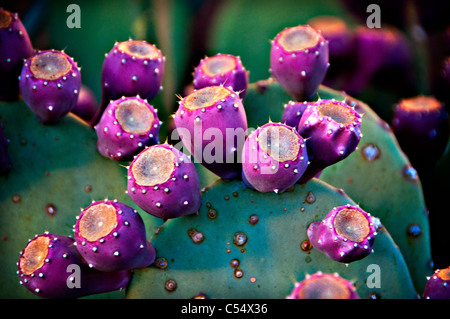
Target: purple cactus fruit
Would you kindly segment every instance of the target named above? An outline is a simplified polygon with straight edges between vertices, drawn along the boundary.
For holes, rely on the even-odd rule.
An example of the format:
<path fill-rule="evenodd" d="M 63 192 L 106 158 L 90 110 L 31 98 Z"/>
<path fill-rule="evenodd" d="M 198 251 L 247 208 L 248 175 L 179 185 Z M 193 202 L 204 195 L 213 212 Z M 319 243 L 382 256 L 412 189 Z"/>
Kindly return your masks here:
<path fill-rule="evenodd" d="M 128 181 L 127 192 L 131 199 L 142 209 L 148 213 L 159 218 L 165 219 L 169 219 L 192 214 L 197 212 L 201 204 L 201 198 L 199 182 L 199 178 L 194 164 L 188 156 L 169 144 L 168 143 L 151 146 L 145 149 L 137 155 L 128 168 Z"/>
<path fill-rule="evenodd" d="M 286 28 L 277 34 L 272 43 L 270 55 L 270 70 L 273 76 L 288 93 L 297 101 L 307 100 L 313 96 L 324 79 L 329 65 L 329 54 L 328 43 L 321 34 L 309 25 L 300 25 L 296 27 Z"/>
<path fill-rule="evenodd" d="M 296 284 L 293 290 L 287 299 L 360 299 L 354 285 L 349 281 L 343 278 L 336 273 L 333 274 L 325 273 L 319 271 L 312 275 L 306 275 L 306 278 L 300 282 Z"/>
<path fill-rule="evenodd" d="M 23 99 L 40 121 L 44 124 L 54 124 L 73 109 L 76 105 L 81 87 L 81 80 L 80 71 L 77 65 L 72 58 L 62 51 L 52 50 L 47 50 L 38 52 L 24 62 L 21 74 L 19 80 L 20 91 Z"/>
<path fill-rule="evenodd" d="M 345 20 L 337 16 L 323 15 L 321 16 L 317 16 L 309 20 L 308 24 L 321 33 L 324 38 L 328 41 L 329 51 L 329 57 L 330 67 L 322 84 L 336 88 L 341 88 L 344 84 L 348 76 L 352 74 L 355 57 L 355 42 L 353 32 L 347 24 Z"/>
<path fill-rule="evenodd" d="M 427 282 L 424 291 L 423 297 L 426 299 L 450 299 L 450 268 L 443 269 L 437 269 L 431 277 L 427 277 Z"/>
<path fill-rule="evenodd" d="M 102 67 L 101 78 L 102 93 L 101 102 L 96 114 L 93 119 L 91 124 L 94 125 L 99 121 L 103 112 L 111 100 L 116 100 L 123 96 L 139 96 L 150 101 L 155 97 L 162 88 L 162 81 L 164 70 L 165 58 L 156 46 L 145 41 L 128 39 L 127 41 L 115 43 L 112 49 L 105 56 L 104 62 Z"/>
<path fill-rule="evenodd" d="M 59 236 L 46 232 L 46 233 L 35 236 L 26 246 L 21 253 L 18 265 L 18 274 L 20 278 L 20 283 L 33 293 L 42 298 L 77 298 L 89 295 L 122 289 L 126 287 L 131 277 L 131 271 L 103 272 L 89 268 L 84 262 L 76 247 L 74 239 L 70 237 L 63 236 Z"/>
<path fill-rule="evenodd" d="M 308 163 L 308 157 L 304 140 L 297 132 L 296 129 L 284 124 L 278 123 L 267 123 L 252 132 L 245 142 L 242 153 L 242 162 L 243 167 L 242 174 L 244 182 L 260 192 L 283 192 L 295 184 L 306 170 Z"/>
<path fill-rule="evenodd" d="M 448 114 L 443 103 L 432 96 L 425 96 L 422 95 L 404 99 L 397 103 L 394 109 L 394 113 L 392 122 L 392 126 L 397 139 L 402 149 L 406 153 L 414 167 L 419 170 L 423 170 L 434 166 L 444 152 L 449 139 L 449 123 Z M 422 148 L 428 150 L 425 152 L 418 152 L 417 148 Z"/>
<path fill-rule="evenodd" d="M 0 175 L 6 174 L 10 169 L 11 167 L 11 162 L 10 157 L 8 151 L 8 147 L 9 141 L 5 136 L 4 134 L 2 125 L 0 123 Z"/>
<path fill-rule="evenodd" d="M 227 87 L 231 87 L 235 92 L 238 92 L 241 99 L 245 97 L 247 90 L 249 79 L 248 72 L 243 65 L 240 57 L 227 54 L 223 54 L 219 53 L 211 57 L 207 57 L 201 60 L 198 66 L 195 68 L 193 76 L 194 78 L 193 83 L 195 89 L 200 89 L 209 86 L 223 85 Z"/>
<path fill-rule="evenodd" d="M 97 149 L 103 156 L 118 161 L 129 161 L 147 146 L 158 144 L 159 132 L 161 124 L 156 111 L 147 101 L 137 96 L 135 97 L 124 97 L 110 102 L 100 120 L 95 127 L 97 135 Z"/>
<path fill-rule="evenodd" d="M 27 32 L 22 23 L 17 13 L 12 13 L 2 8 L 0 8 L 0 86 L 0 101 L 13 101 L 18 99 L 19 95 L 19 83 L 18 78 L 22 69 L 24 59 L 26 59 L 32 55 L 34 51 Z"/>
<path fill-rule="evenodd" d="M 308 23 L 310 26 L 319 31 L 322 35 L 329 43 L 329 53 L 330 57 L 341 56 L 348 55 L 353 49 L 353 36 L 352 32 L 343 19 L 337 16 L 322 15 L 324 16 L 317 16 L 309 20 Z"/>
<path fill-rule="evenodd" d="M 156 254 L 154 247 L 147 241 L 145 226 L 141 217 L 137 211 L 131 207 L 115 200 L 95 201 L 81 212 L 74 227 L 76 244 L 78 250 L 89 266 L 101 271 L 110 271 L 129 270 L 143 268 L 148 266 L 154 262 Z"/>
<path fill-rule="evenodd" d="M 196 90 L 181 100 L 177 111 L 174 115 L 174 120 L 176 127 L 176 132 L 187 149 L 193 156 L 195 160 L 214 173 L 224 179 L 232 179 L 240 176 L 242 168 L 241 161 L 241 153 L 247 133 L 247 117 L 242 102 L 237 93 L 231 89 L 223 86 L 211 86 Z"/>
<path fill-rule="evenodd" d="M 304 183 L 319 174 L 323 169 L 344 159 L 355 150 L 362 136 L 361 129 L 361 125 L 362 117 L 350 106 L 344 102 L 331 99 L 333 100 L 320 100 L 315 103 L 310 104 L 305 110 L 301 118 L 298 128 L 298 132 L 306 141 L 307 148 L 310 164 L 305 173 L 300 180 L 300 183 Z"/>
<path fill-rule="evenodd" d="M 381 226 L 378 219 L 373 217 L 357 206 L 348 205 L 336 207 L 331 210 L 322 221 L 314 222 L 308 226 L 307 234 L 313 247 L 333 260 L 344 263 L 348 263 L 359 260 L 369 255 L 373 250 L 373 245 L 377 232 L 377 228 Z"/>
<path fill-rule="evenodd" d="M 397 71 L 391 75 L 392 78 L 404 75 L 403 77 L 405 84 L 414 77 L 411 73 L 412 57 L 412 53 L 410 45 L 407 39 L 398 29 L 391 27 L 375 28 L 371 29 L 364 26 L 359 26 L 355 31 L 355 52 L 356 56 L 353 65 L 353 73 L 344 85 L 343 89 L 351 95 L 358 94 L 368 86 L 377 72 L 388 67 L 394 67 Z"/>
<path fill-rule="evenodd" d="M 85 85 L 82 84 L 76 106 L 72 110 L 71 112 L 80 118 L 89 124 L 96 112 L 98 105 L 97 99 L 91 89 Z"/>
<path fill-rule="evenodd" d="M 282 123 L 284 123 L 289 126 L 297 128 L 301 118 L 305 110 L 309 104 L 314 103 L 312 102 L 306 102 L 308 101 L 301 102 L 289 101 L 288 103 L 284 105 L 284 109 L 282 117 Z"/>

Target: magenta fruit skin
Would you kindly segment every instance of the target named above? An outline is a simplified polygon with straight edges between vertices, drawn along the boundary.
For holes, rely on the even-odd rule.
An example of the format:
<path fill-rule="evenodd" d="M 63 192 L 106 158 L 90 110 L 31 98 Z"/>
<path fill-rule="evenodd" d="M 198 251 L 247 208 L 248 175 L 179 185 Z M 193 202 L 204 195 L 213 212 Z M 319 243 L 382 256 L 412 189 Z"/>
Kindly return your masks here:
<path fill-rule="evenodd" d="M 49 251 L 47 255 L 43 266 L 28 275 L 22 272 L 18 262 L 18 274 L 20 278 L 20 283 L 34 294 L 41 298 L 48 299 L 61 299 L 78 298 L 90 295 L 124 289 L 128 284 L 131 278 L 131 271 L 103 272 L 87 267 L 78 251 L 73 238 L 47 233 L 37 235 L 33 240 L 42 236 L 50 237 Z M 73 266 L 78 266 L 80 270 L 79 275 L 79 287 L 70 288 L 68 285 L 71 275 L 76 275 Z"/>
<path fill-rule="evenodd" d="M 219 85 L 223 85 L 227 87 L 231 87 L 235 92 L 239 93 L 240 98 L 243 99 L 245 98 L 249 81 L 249 72 L 245 68 L 242 63 L 240 57 L 228 54 L 223 54 L 219 53 L 211 57 L 207 57 L 201 60 L 198 66 L 194 69 L 193 78 L 194 89 L 200 89 L 209 86 Z M 208 61 L 217 57 L 222 57 L 220 56 L 225 56 L 233 59 L 235 64 L 235 68 L 227 72 L 220 73 L 213 76 L 207 74 L 203 71 L 202 66 Z"/>
<path fill-rule="evenodd" d="M 77 103 L 71 112 L 89 124 L 96 112 L 98 106 L 98 102 L 96 97 L 90 88 L 82 84 L 77 102 Z"/>
<path fill-rule="evenodd" d="M 313 298 L 301 298 L 300 293 L 303 288 L 309 283 L 317 279 L 323 278 L 325 277 L 343 284 L 347 287 L 349 295 L 347 299 L 360 299 L 360 298 L 353 284 L 349 281 L 341 277 L 336 273 L 333 274 L 325 273 L 319 271 L 312 275 L 307 275 L 305 279 L 300 282 L 296 284 L 293 290 L 287 299 L 329 299 L 329 297 L 322 295 L 323 291 L 318 291 L 316 296 L 310 296 Z"/>
<path fill-rule="evenodd" d="M 168 143 L 151 146 L 145 149 L 137 155 L 128 168 L 128 179 L 127 192 L 134 203 L 146 212 L 156 217 L 163 219 L 171 219 L 186 215 L 190 215 L 196 213 L 200 207 L 201 203 L 201 198 L 199 178 L 194 164 L 188 156 L 169 144 Z M 133 166 L 138 158 L 151 148 L 156 148 L 159 147 L 169 149 L 174 155 L 174 169 L 167 181 L 153 186 L 147 186 L 138 184 L 132 172 Z"/>
<path fill-rule="evenodd" d="M 434 166 L 443 154 L 447 145 L 449 138 L 449 118 L 444 103 L 434 100 L 440 104 L 439 109 L 429 110 L 411 110 L 401 107 L 402 101 L 395 105 L 392 123 L 392 127 L 396 137 L 402 149 L 407 155 L 415 168 L 422 171 Z M 418 152 L 420 148 L 426 149 L 426 152 Z"/>
<path fill-rule="evenodd" d="M 424 299 L 450 299 L 450 280 L 446 280 L 438 276 L 439 273 L 443 271 L 450 272 L 449 268 L 444 269 L 437 269 L 431 277 L 427 277 L 427 282 L 424 291 L 423 295 Z"/>
<path fill-rule="evenodd" d="M 241 158 L 241 153 L 247 131 L 247 119 L 244 107 L 241 100 L 236 92 L 229 88 L 222 87 L 230 92 L 225 98 L 207 107 L 190 110 L 184 105 L 189 95 L 181 100 L 177 111 L 174 115 L 174 120 L 177 131 L 186 149 L 193 155 L 194 159 L 200 163 L 209 170 L 223 179 L 228 180 L 234 179 L 240 177 L 242 169 Z M 222 147 L 222 157 L 218 161 L 204 158 L 204 149 L 211 143 L 219 142 L 217 136 L 210 139 L 203 138 L 206 130 L 214 132 L 220 132 L 223 138 L 220 142 Z M 233 140 L 228 136 L 230 140 L 227 144 L 227 134 L 233 134 L 235 131 L 239 136 Z M 190 136 L 183 134 L 184 129 L 188 131 Z M 206 89 L 206 88 L 194 91 L 194 92 Z"/>
<path fill-rule="evenodd" d="M 355 45 L 355 55 L 354 68 L 352 73 L 343 85 L 343 88 L 348 94 L 353 95 L 357 94 L 364 90 L 370 83 L 376 73 L 380 70 L 387 67 L 392 67 L 406 69 L 412 68 L 412 51 L 410 45 L 407 40 L 399 30 L 392 28 L 371 29 L 364 26 L 361 26 L 356 29 L 354 37 Z"/>
<path fill-rule="evenodd" d="M 377 225 L 378 221 L 372 218 L 370 214 L 367 213 L 357 206 L 343 205 L 332 209 L 323 220 L 311 223 L 307 229 L 307 235 L 313 247 L 333 260 L 343 263 L 350 263 L 364 258 L 373 252 L 373 245 L 377 231 Z M 341 211 L 346 209 L 355 209 L 364 215 L 368 222 L 369 228 L 369 234 L 360 242 L 355 242 L 336 232 L 334 223 L 336 215 Z"/>
<path fill-rule="evenodd" d="M 23 64 L 23 60 L 31 56 L 34 52 L 29 36 L 20 19 L 17 13 L 12 13 L 0 7 L 0 11 L 11 16 L 11 22 L 8 27 L 0 28 L 0 101 L 16 101 L 19 97 L 19 83 L 18 78 L 21 72 Z"/>
<path fill-rule="evenodd" d="M 307 148 L 310 164 L 299 182 L 304 183 L 314 177 L 327 167 L 344 159 L 355 150 L 362 136 L 361 127 L 362 116 L 358 113 L 350 106 L 343 101 L 329 100 L 324 99 L 311 104 L 305 109 L 298 126 L 298 132 L 306 141 Z M 338 122 L 328 116 L 323 116 L 319 111 L 319 107 L 323 104 L 335 104 L 343 107 L 354 116 L 355 120 L 347 125 Z"/>
<path fill-rule="evenodd" d="M 318 32 L 308 25 L 298 26 L 316 33 L 319 39 L 316 45 L 311 47 L 296 51 L 290 52 L 286 51 L 279 42 L 280 37 L 288 28 L 277 34 L 272 43 L 270 54 L 270 71 L 274 77 L 280 84 L 291 96 L 294 100 L 299 101 L 310 99 L 316 92 L 319 86 L 323 81 L 326 75 L 329 64 L 329 55 L 328 42 Z"/>
<path fill-rule="evenodd" d="M 105 56 L 101 74 L 101 83 L 102 93 L 100 105 L 91 123 L 94 126 L 99 120 L 105 109 L 111 100 L 116 100 L 123 96 L 134 96 L 138 95 L 142 98 L 151 101 L 158 93 L 162 88 L 162 81 L 164 72 L 165 58 L 160 51 L 155 45 L 151 44 L 158 53 L 158 58 L 141 58 L 120 50 L 119 45 L 124 42 L 119 42 L 114 44 L 113 48 Z M 134 41 L 148 43 L 143 41 L 129 39 L 128 41 Z"/>
<path fill-rule="evenodd" d="M 6 174 L 10 170 L 11 166 L 11 162 L 10 157 L 8 151 L 8 147 L 9 141 L 4 134 L 2 125 L 0 123 L 0 175 Z"/>
<path fill-rule="evenodd" d="M 295 184 L 306 170 L 308 163 L 308 157 L 304 140 L 297 132 L 296 129 L 280 123 L 268 123 L 253 131 L 245 142 L 242 153 L 242 176 L 244 183 L 260 192 L 283 192 Z M 284 127 L 294 132 L 298 139 L 299 152 L 294 160 L 279 161 L 268 154 L 262 149 L 257 141 L 263 129 L 270 126 L 274 127 L 279 126 Z"/>
<path fill-rule="evenodd" d="M 74 227 L 75 233 L 75 238 L 78 250 L 89 266 L 100 271 L 108 272 L 112 271 L 129 270 L 144 268 L 151 265 L 155 261 L 156 253 L 155 248 L 146 240 L 146 232 L 144 223 L 141 217 L 137 211 L 131 207 L 115 200 L 95 201 L 81 212 Z M 80 231 L 80 221 L 87 209 L 100 204 L 105 204 L 113 206 L 116 212 L 117 222 L 117 226 L 109 233 L 103 237 L 94 241 L 90 241 L 83 237 Z"/>
<path fill-rule="evenodd" d="M 37 117 L 42 124 L 48 125 L 55 124 L 76 106 L 81 87 L 81 79 L 80 70 L 75 62 L 72 58 L 62 51 L 52 50 L 40 51 L 25 61 L 22 70 L 19 80 L 20 93 L 23 99 Z M 48 52 L 57 53 L 64 56 L 71 65 L 71 70 L 61 77 L 54 80 L 48 80 L 36 78 L 30 70 L 31 59 Z"/>
<path fill-rule="evenodd" d="M 137 96 L 135 97 L 124 97 L 110 102 L 104 112 L 100 120 L 94 128 L 97 135 L 97 148 L 100 154 L 115 161 L 132 161 L 133 157 L 143 150 L 145 146 L 150 146 L 158 143 L 159 136 L 159 132 L 161 125 L 156 110 L 148 101 Z M 145 104 L 152 113 L 154 118 L 150 130 L 141 134 L 130 133 L 124 130 L 116 118 L 115 113 L 118 106 L 123 102 L 133 100 Z"/>
<path fill-rule="evenodd" d="M 304 112 L 309 104 L 314 103 L 305 101 L 303 102 L 289 101 L 288 103 L 284 105 L 284 109 L 281 122 L 292 127 L 293 127 L 297 128 L 301 118 Z"/>

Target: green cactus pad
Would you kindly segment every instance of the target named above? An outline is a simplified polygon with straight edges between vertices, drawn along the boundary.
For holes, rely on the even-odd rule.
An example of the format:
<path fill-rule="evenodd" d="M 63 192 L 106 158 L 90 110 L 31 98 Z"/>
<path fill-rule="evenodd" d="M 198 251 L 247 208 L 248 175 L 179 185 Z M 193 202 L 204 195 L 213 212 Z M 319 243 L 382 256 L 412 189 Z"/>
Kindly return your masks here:
<path fill-rule="evenodd" d="M 151 239 L 157 251 L 157 260 L 152 266 L 135 272 L 127 291 L 127 298 L 192 298 L 200 295 L 209 298 L 286 298 L 293 288 L 295 283 L 304 279 L 305 275 L 318 271 L 327 272 L 337 272 L 343 277 L 354 282 L 358 292 L 362 298 L 376 297 L 387 298 L 416 298 L 416 293 L 401 253 L 385 228 L 381 228 L 375 240 L 374 253 L 362 260 L 347 265 L 334 261 L 317 251 L 308 247 L 306 229 L 310 223 L 321 219 L 335 206 L 354 203 L 350 198 L 337 189 L 319 180 L 313 180 L 304 185 L 297 185 L 287 192 L 281 194 L 257 192 L 248 188 L 240 181 L 226 182 L 220 181 L 204 189 L 202 196 L 202 207 L 197 214 L 167 221 Z M 369 288 L 366 281 L 370 284 L 373 264 L 380 267 L 380 288 Z"/>
<path fill-rule="evenodd" d="M 72 228 L 81 209 L 87 207 L 92 200 L 111 199 L 115 198 L 137 209 L 146 223 L 148 232 L 152 233 L 161 221 L 139 210 L 125 193 L 126 187 L 126 163 L 118 163 L 100 156 L 96 148 L 96 135 L 92 128 L 84 124 L 74 116 L 68 116 L 54 126 L 46 126 L 39 124 L 35 116 L 23 102 L 0 104 L 0 119 L 3 125 L 5 134 L 10 141 L 8 149 L 12 164 L 11 170 L 7 176 L 0 176 L 0 255 L 2 274 L 0 278 L 0 298 L 36 298 L 33 294 L 19 284 L 19 278 L 16 273 L 19 253 L 25 246 L 30 238 L 45 231 L 64 236 L 73 236 Z M 123 291 L 97 295 L 103 298 L 117 298 L 125 296 Z"/>
<path fill-rule="evenodd" d="M 343 92 L 337 91 L 324 86 L 320 86 L 316 98 L 327 99 L 345 100 L 349 103 L 354 102 L 357 111 L 364 114 L 361 129 L 363 136 L 356 151 L 344 160 L 325 169 L 319 178 L 334 186 L 343 189 L 349 196 L 366 209 L 382 220 L 400 249 L 410 270 L 416 288 L 419 292 L 423 291 L 427 278 L 432 272 L 429 225 L 427 211 L 420 181 L 411 168 L 409 161 L 401 150 L 393 133 L 387 124 L 366 104 L 350 97 Z M 250 128 L 267 123 L 270 119 L 275 122 L 281 121 L 284 103 L 289 102 L 290 98 L 284 90 L 272 78 L 251 85 L 244 103 Z"/>

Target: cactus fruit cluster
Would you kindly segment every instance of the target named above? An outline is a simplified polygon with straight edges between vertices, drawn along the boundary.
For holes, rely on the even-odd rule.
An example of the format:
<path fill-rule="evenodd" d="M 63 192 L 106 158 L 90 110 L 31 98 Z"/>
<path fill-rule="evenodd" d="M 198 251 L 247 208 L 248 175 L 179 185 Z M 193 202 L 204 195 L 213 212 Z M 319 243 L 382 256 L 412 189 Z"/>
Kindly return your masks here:
<path fill-rule="evenodd" d="M 112 45 L 97 68 L 99 93 L 85 85 L 85 61 L 60 49 L 35 49 L 18 15 L 0 8 L 0 121 L 0 255 L 7 273 L 0 282 L 14 297 L 29 298 L 213 298 L 342 299 L 449 299 L 449 268 L 432 269 L 429 226 L 419 175 L 441 158 L 448 143 L 449 125 L 445 103 L 432 95 L 401 99 L 393 110 L 392 127 L 363 101 L 324 85 L 333 83 L 355 94 L 363 91 L 380 69 L 396 65 L 406 69 L 412 64 L 409 44 L 397 30 L 356 28 L 354 32 L 338 17 L 317 15 L 308 23 L 282 24 L 286 27 L 266 36 L 266 66 L 269 77 L 251 82 L 252 70 L 238 50 L 223 50 L 193 61 L 181 86 L 171 85 L 177 52 L 171 47 L 167 29 L 157 32 L 158 37 L 135 36 Z M 340 69 L 351 57 L 355 61 L 352 70 Z M 179 98 L 167 106 L 167 95 Z M 143 28 L 141 19 L 133 26 Z"/>

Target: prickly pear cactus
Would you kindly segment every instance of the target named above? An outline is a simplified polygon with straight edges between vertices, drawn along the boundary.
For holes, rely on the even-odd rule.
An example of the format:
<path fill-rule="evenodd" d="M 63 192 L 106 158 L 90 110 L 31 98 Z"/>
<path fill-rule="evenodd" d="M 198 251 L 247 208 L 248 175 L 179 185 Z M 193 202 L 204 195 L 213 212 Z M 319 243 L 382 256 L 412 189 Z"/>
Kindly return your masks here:
<path fill-rule="evenodd" d="M 88 206 L 92 200 L 100 200 L 109 195 L 111 200 L 115 198 L 139 210 L 125 193 L 126 187 L 126 169 L 119 164 L 100 155 L 95 146 L 96 137 L 94 130 L 73 116 L 64 118 L 60 123 L 52 126 L 40 125 L 35 116 L 23 102 L 15 103 L 0 103 L 0 116 L 6 136 L 10 140 L 8 149 L 12 164 L 9 174 L 0 177 L 0 258 L 2 262 L 2 276 L 0 276 L 0 286 L 5 287 L 0 293 L 1 298 L 31 298 L 35 297 L 29 291 L 19 285 L 16 265 L 18 254 L 25 246 L 29 238 L 46 231 L 65 236 L 73 236 L 72 228 L 75 223 L 75 217 L 80 213 L 80 209 Z M 141 214 L 151 233 L 160 221 L 147 214 Z M 125 296 L 123 291 L 100 295 L 105 298 Z"/>
<path fill-rule="evenodd" d="M 347 95 L 343 92 L 334 90 L 321 85 L 315 98 L 345 100 L 354 106 L 357 111 L 364 115 L 361 127 L 362 137 L 357 150 L 344 160 L 325 169 L 319 178 L 336 187 L 343 189 L 351 198 L 365 207 L 369 211 L 381 219 L 399 247 L 407 263 L 417 289 L 423 291 L 426 281 L 426 277 L 432 273 L 431 261 L 429 225 L 421 184 L 417 174 L 400 148 L 389 126 L 366 104 Z M 291 99 L 273 78 L 255 83 L 250 86 L 245 102 L 245 106 L 248 111 L 249 128 L 264 124 L 269 117 L 274 121 L 281 121 L 285 104 Z"/>
<path fill-rule="evenodd" d="M 308 225 L 323 218 L 334 206 L 352 204 L 352 200 L 340 190 L 316 179 L 302 185 L 298 184 L 289 191 L 281 194 L 257 192 L 248 188 L 240 181 L 226 182 L 220 181 L 204 189 L 202 195 L 202 206 L 197 214 L 167 221 L 154 234 L 151 239 L 157 251 L 156 263 L 151 267 L 136 271 L 127 290 L 127 298 L 192 298 L 200 295 L 209 298 L 286 298 L 294 287 L 295 283 L 304 279 L 306 274 L 312 274 L 317 271 L 336 272 L 355 283 L 358 294 L 363 298 L 375 296 L 385 298 L 416 298 L 416 293 L 406 265 L 398 248 L 385 228 L 379 229 L 374 243 L 374 252 L 364 259 L 347 265 L 332 260 L 310 246 L 306 232 Z M 374 264 L 381 267 L 380 288 L 369 288 L 368 281 Z"/>

